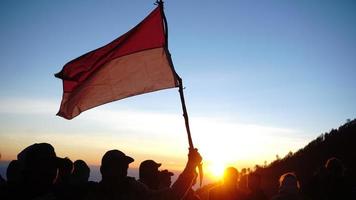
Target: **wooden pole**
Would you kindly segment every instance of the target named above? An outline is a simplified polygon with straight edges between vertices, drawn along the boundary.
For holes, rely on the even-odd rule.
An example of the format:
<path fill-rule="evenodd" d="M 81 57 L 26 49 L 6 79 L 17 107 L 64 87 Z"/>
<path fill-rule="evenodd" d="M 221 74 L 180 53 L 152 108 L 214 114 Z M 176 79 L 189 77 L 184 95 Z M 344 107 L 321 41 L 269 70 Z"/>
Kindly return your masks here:
<path fill-rule="evenodd" d="M 172 70 L 176 76 L 175 75 L 177 82 L 178 80 L 179 91 L 182 107 L 186 130 L 188 138 L 189 147 L 190 149 L 194 149 L 194 147 L 191 135 L 189 124 L 189 120 L 184 97 L 183 89 L 184 89 L 182 80 L 179 76 L 175 71 L 173 65 L 173 64 L 170 53 L 168 49 L 168 24 L 165 16 L 163 10 L 163 1 L 161 0 L 156 0 L 156 4 L 160 6 L 161 6 L 163 18 L 165 29 L 166 42 L 165 49 L 170 66 L 172 66 Z M 204 176 L 202 164 L 201 162 L 198 166 L 200 181 L 200 186 L 202 185 L 203 177 Z"/>
<path fill-rule="evenodd" d="M 165 49 L 167 56 L 168 61 L 175 75 L 175 77 L 178 83 L 180 96 L 183 112 L 183 117 L 184 115 L 186 129 L 188 137 L 189 147 L 189 148 L 194 149 L 194 146 L 192 140 L 190 131 L 189 124 L 188 116 L 186 107 L 185 102 L 183 91 L 183 84 L 182 80 L 176 72 L 175 72 L 173 64 L 170 53 L 168 49 L 168 25 L 163 9 L 163 3 L 165 3 L 161 0 L 156 0 L 156 4 L 161 7 L 163 20 L 165 31 Z"/>
<path fill-rule="evenodd" d="M 189 120 L 187 111 L 185 103 L 184 95 L 183 90 L 183 83 L 181 78 L 180 77 L 178 78 L 179 84 L 179 90 L 181 101 L 183 111 L 183 115 L 185 120 L 185 125 L 187 133 L 189 145 L 189 148 L 194 149 L 194 147 L 191 135 L 189 124 Z"/>

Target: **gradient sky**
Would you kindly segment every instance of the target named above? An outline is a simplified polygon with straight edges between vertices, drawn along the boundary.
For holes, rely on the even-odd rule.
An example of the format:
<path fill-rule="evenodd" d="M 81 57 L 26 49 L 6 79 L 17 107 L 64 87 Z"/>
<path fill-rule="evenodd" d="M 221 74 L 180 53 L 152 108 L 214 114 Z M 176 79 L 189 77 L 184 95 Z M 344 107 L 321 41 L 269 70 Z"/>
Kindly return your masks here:
<path fill-rule="evenodd" d="M 207 170 L 232 165 L 241 168 L 273 160 L 276 154 L 283 156 L 290 151 L 297 150 L 322 133 L 343 124 L 348 118 L 353 119 L 356 115 L 356 1 L 300 0 L 253 0 L 209 1 L 165 0 L 165 11 L 169 25 L 169 47 L 177 73 L 183 78 L 187 105 L 194 143 L 204 157 Z M 172 89 L 142 95 L 115 102 L 87 111 L 70 121 L 54 116 L 59 108 L 62 92 L 62 82 L 53 76 L 70 60 L 110 42 L 137 24 L 154 8 L 153 1 L 132 0 L 128 1 L 110 0 L 63 0 L 59 1 L 37 0 L 33 1 L 1 0 L 0 5 L 0 150 L 3 160 L 14 159 L 20 150 L 34 142 L 51 142 L 59 156 L 68 156 L 73 160 L 81 158 L 92 164 L 99 164 L 102 155 L 109 149 L 119 149 L 136 159 L 132 166 L 137 166 L 142 160 L 151 158 L 163 163 L 163 168 L 181 169 L 185 162 L 188 147 L 178 90 Z"/>

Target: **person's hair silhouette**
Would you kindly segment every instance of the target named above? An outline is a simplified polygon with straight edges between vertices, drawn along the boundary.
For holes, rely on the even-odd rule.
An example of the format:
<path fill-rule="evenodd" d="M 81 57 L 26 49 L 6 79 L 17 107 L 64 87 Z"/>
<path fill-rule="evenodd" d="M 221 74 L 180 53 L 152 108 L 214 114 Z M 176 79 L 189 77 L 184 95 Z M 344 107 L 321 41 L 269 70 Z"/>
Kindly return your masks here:
<path fill-rule="evenodd" d="M 225 169 L 223 177 L 223 181 L 224 187 L 231 187 L 236 188 L 237 186 L 238 179 L 239 177 L 239 173 L 237 169 L 233 167 L 229 167 Z"/>
<path fill-rule="evenodd" d="M 329 174 L 340 177 L 343 175 L 344 169 L 342 162 L 338 159 L 334 157 L 332 157 L 327 160 L 325 164 L 325 168 Z"/>
<path fill-rule="evenodd" d="M 299 193 L 300 187 L 299 182 L 296 176 L 293 172 L 289 172 L 284 174 L 279 178 L 279 190 L 277 195 L 273 196 L 272 200 L 296 200 L 303 199 L 303 196 Z"/>
<path fill-rule="evenodd" d="M 58 177 L 57 182 L 59 184 L 68 184 L 73 170 L 73 162 L 67 157 L 63 159 L 62 160 L 59 165 Z"/>
<path fill-rule="evenodd" d="M 9 164 L 7 168 L 6 175 L 7 179 L 7 183 L 10 184 L 14 184 L 18 185 L 18 184 L 22 183 L 23 179 L 22 172 L 23 174 L 23 166 L 20 161 L 16 160 L 12 160 Z"/>
<path fill-rule="evenodd" d="M 282 175 L 279 180 L 279 185 L 281 190 L 299 190 L 300 186 L 299 182 L 295 174 L 291 172 L 289 172 Z"/>
<path fill-rule="evenodd" d="M 213 188 L 209 191 L 209 200 L 213 200 L 228 199 L 226 200 L 235 199 L 242 199 L 246 196 L 243 191 L 242 191 L 238 188 L 238 184 L 239 173 L 237 169 L 233 167 L 229 167 L 225 169 L 222 184 L 217 186 Z"/>
<path fill-rule="evenodd" d="M 90 174 L 90 169 L 86 163 L 82 160 L 76 160 L 73 164 L 73 171 L 71 179 L 71 182 L 74 184 L 80 184 L 88 182 Z"/>

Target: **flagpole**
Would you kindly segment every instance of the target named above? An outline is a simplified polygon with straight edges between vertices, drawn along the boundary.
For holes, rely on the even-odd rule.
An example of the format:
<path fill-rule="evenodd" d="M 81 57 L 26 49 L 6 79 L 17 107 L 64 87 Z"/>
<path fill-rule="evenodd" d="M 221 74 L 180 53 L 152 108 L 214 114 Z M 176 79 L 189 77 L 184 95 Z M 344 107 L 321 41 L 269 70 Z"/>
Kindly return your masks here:
<path fill-rule="evenodd" d="M 188 138 L 189 146 L 190 149 L 194 149 L 194 147 L 191 135 L 189 124 L 189 120 L 187 111 L 185 103 L 184 95 L 183 91 L 184 87 L 183 86 L 183 82 L 181 78 L 177 75 L 179 84 L 179 93 L 180 95 L 183 112 L 183 114 L 185 121 L 185 125 L 187 133 Z M 199 175 L 200 181 L 199 180 L 200 187 L 202 186 L 204 174 L 203 169 L 203 163 L 200 163 L 198 166 Z"/>
<path fill-rule="evenodd" d="M 163 3 L 165 3 L 161 0 L 156 0 L 156 4 L 162 9 L 162 15 L 164 24 L 165 32 L 165 41 L 166 39 L 165 45 L 165 49 L 170 66 L 172 66 L 172 69 L 175 75 L 175 77 L 178 83 L 180 96 L 183 112 L 184 119 L 185 121 L 185 125 L 187 133 L 188 138 L 189 148 L 194 149 L 194 147 L 192 139 L 189 125 L 189 121 L 186 107 L 185 102 L 183 90 L 183 81 L 175 71 L 173 65 L 174 67 L 171 57 L 171 55 L 168 49 L 168 25 L 163 9 Z"/>
<path fill-rule="evenodd" d="M 185 119 L 185 125 L 187 133 L 188 138 L 189 146 L 191 149 L 194 149 L 194 147 L 192 139 L 190 130 L 189 121 L 188 115 L 185 103 L 184 95 L 183 90 L 183 82 L 181 78 L 179 77 L 178 76 L 179 88 L 179 92 L 182 106 L 184 119 Z"/>
<path fill-rule="evenodd" d="M 167 58 L 170 64 L 171 67 L 172 65 L 172 70 L 178 83 L 179 91 L 182 107 L 186 130 L 188 139 L 189 147 L 190 149 L 194 149 L 194 147 L 192 139 L 190 130 L 189 123 L 188 115 L 185 103 L 184 95 L 183 90 L 184 89 L 182 80 L 179 76 L 175 71 L 173 65 L 174 67 L 171 57 L 171 55 L 168 49 L 168 25 L 163 9 L 163 0 L 156 0 L 156 4 L 160 6 L 162 10 L 162 14 L 165 30 L 165 36 L 166 34 L 165 43 L 166 43 L 165 48 Z M 202 164 L 201 162 L 198 166 L 199 175 L 200 179 L 200 186 L 202 186 L 203 178 L 204 175 L 203 170 Z"/>

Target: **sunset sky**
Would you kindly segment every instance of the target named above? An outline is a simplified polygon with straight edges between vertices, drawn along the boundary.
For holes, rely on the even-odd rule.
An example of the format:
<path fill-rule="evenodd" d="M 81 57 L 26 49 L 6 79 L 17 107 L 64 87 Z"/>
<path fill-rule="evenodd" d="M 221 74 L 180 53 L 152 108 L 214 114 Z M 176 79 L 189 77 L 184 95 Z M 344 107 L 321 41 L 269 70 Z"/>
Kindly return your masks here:
<path fill-rule="evenodd" d="M 177 73 L 183 78 L 186 100 L 194 143 L 204 158 L 204 165 L 208 174 L 230 165 L 239 169 L 272 161 L 277 154 L 282 157 L 290 151 L 297 150 L 319 135 L 339 126 L 356 115 L 356 1 L 302 0 L 277 0 L 265 1 L 253 0 L 209 1 L 165 0 L 165 8 L 169 29 L 169 47 Z M 109 149 L 119 149 L 136 159 L 130 167 L 137 167 L 144 159 L 153 159 L 163 164 L 162 168 L 181 170 L 187 159 L 188 146 L 178 89 L 165 90 L 124 99 L 89 110 L 70 121 L 56 116 L 62 96 L 62 82 L 53 75 L 60 71 L 65 63 L 83 54 L 106 44 L 131 29 L 155 8 L 154 1 L 133 0 L 129 1 L 109 0 L 65 0 L 59 1 L 37 0 L 33 1 L 1 0 L 0 5 L 0 152 L 3 160 L 14 160 L 18 152 L 27 146 L 36 142 L 48 142 L 54 146 L 58 155 L 62 157 L 68 156 L 73 160 L 82 159 L 93 165 L 99 165 L 103 154 Z"/>

